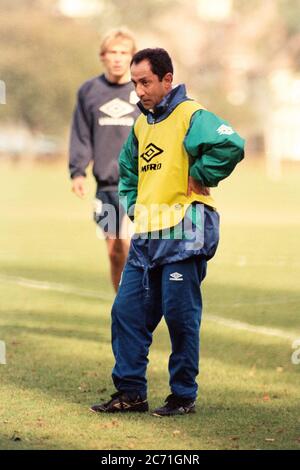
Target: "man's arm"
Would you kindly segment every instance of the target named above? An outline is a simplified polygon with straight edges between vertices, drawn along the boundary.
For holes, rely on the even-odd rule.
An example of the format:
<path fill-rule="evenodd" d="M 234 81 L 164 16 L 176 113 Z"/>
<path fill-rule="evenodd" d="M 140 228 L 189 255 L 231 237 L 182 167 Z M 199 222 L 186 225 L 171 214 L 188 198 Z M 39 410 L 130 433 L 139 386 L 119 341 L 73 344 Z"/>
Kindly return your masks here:
<path fill-rule="evenodd" d="M 206 196 L 210 195 L 210 191 L 209 187 L 207 187 L 199 181 L 191 176 L 189 176 L 188 181 L 188 185 L 187 196 L 190 196 L 192 192 L 196 193 L 197 194 L 201 194 Z"/>
<path fill-rule="evenodd" d="M 70 138 L 69 165 L 70 175 L 72 179 L 72 189 L 75 194 L 80 197 L 83 197 L 86 193 L 84 181 L 86 174 L 85 170 L 93 157 L 92 142 L 91 119 L 86 111 L 84 104 L 84 97 L 82 87 L 78 93 L 77 105 L 74 111 Z"/>
<path fill-rule="evenodd" d="M 205 110 L 199 110 L 192 117 L 191 124 L 184 141 L 185 148 L 191 158 L 190 173 L 190 177 L 205 187 L 212 187 L 217 186 L 220 181 L 229 176 L 239 161 L 244 158 L 244 140 L 224 121 L 217 116 Z"/>
<path fill-rule="evenodd" d="M 138 177 L 138 143 L 133 128 L 132 128 L 127 140 L 122 149 L 119 158 L 119 172 L 120 176 L 119 183 L 119 194 L 120 200 L 132 221 L 133 219 L 133 212 L 137 197 Z"/>

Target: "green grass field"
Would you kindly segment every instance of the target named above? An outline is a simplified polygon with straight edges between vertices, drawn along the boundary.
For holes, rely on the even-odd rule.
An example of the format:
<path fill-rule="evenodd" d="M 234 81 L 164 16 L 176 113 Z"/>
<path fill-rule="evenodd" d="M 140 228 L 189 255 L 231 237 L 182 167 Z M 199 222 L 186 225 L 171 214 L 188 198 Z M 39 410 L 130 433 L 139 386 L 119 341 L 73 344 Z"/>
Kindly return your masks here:
<path fill-rule="evenodd" d="M 196 415 L 162 419 L 147 415 L 94 415 L 87 410 L 90 404 L 109 397 L 113 390 L 110 375 L 113 362 L 110 343 L 110 307 L 114 296 L 109 279 L 105 242 L 97 238 L 91 216 L 94 185 L 91 177 L 89 198 L 82 202 L 71 193 L 67 173 L 63 165 L 1 165 L 0 250 L 0 339 L 6 343 L 7 365 L 0 365 L 0 449 L 186 449 L 300 449 L 300 366 L 291 362 L 293 340 L 300 337 L 300 210 L 299 167 L 285 168 L 281 181 L 274 182 L 266 179 L 263 166 L 245 162 L 215 192 L 221 214 L 221 241 L 217 255 L 210 263 L 207 277 L 203 286 L 204 308 L 201 336 L 201 372 L 199 376 L 199 397 Z M 166 326 L 162 321 L 156 332 L 151 351 L 148 373 L 150 409 L 161 404 L 169 392 L 167 366 L 170 346 Z"/>

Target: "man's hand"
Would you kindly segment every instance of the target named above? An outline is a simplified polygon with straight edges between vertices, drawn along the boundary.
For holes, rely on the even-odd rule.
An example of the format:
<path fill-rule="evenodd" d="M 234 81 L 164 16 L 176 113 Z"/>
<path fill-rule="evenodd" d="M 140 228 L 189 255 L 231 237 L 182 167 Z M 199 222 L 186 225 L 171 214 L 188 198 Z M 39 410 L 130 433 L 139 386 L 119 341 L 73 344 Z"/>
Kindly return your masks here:
<path fill-rule="evenodd" d="M 78 197 L 83 198 L 87 193 L 87 191 L 85 187 L 85 177 L 81 176 L 76 176 L 72 181 L 72 190 Z"/>
<path fill-rule="evenodd" d="M 203 185 L 197 180 L 190 176 L 189 177 L 188 184 L 188 188 L 187 195 L 190 196 L 192 192 L 196 193 L 197 194 L 201 194 L 206 196 L 210 195 L 210 188 Z"/>

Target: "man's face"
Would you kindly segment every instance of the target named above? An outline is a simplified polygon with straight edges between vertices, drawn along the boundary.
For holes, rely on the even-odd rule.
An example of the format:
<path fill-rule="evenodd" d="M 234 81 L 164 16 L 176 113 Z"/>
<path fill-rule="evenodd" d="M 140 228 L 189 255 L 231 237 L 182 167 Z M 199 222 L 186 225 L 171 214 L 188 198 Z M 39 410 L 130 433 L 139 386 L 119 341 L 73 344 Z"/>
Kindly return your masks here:
<path fill-rule="evenodd" d="M 158 105 L 165 95 L 171 91 L 172 87 L 172 73 L 167 73 L 163 78 L 161 82 L 158 76 L 152 72 L 150 64 L 148 60 L 144 60 L 137 64 L 132 64 L 130 69 L 131 73 L 131 79 L 135 87 L 136 92 L 141 102 L 145 109 L 154 109 L 156 105 Z"/>
<path fill-rule="evenodd" d="M 112 77 L 117 79 L 122 77 L 128 73 L 129 71 L 130 62 L 132 57 L 132 44 L 130 40 L 124 39 L 115 39 L 109 43 L 104 54 L 101 55 L 101 59 L 103 64 L 106 69 L 108 77 Z"/>

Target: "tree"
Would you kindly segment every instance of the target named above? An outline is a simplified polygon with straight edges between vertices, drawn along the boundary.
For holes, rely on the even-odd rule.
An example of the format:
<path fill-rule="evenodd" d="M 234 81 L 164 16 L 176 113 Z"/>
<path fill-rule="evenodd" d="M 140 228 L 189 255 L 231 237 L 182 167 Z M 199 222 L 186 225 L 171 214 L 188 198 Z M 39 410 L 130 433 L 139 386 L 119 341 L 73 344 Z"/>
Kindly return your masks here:
<path fill-rule="evenodd" d="M 1 48 L 0 61 L 1 78 L 6 84 L 7 105 L 1 111 L 0 117 L 6 120 L 22 122 L 33 131 L 51 132 L 61 134 L 69 122 L 75 100 L 75 94 L 78 87 L 86 78 L 95 75 L 100 71 L 97 56 L 99 39 L 96 31 L 83 24 L 64 18 L 51 16 L 39 11 L 25 15 L 21 12 L 7 13 L 3 19 L 0 32 L 0 44 Z"/>

